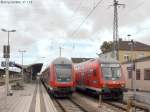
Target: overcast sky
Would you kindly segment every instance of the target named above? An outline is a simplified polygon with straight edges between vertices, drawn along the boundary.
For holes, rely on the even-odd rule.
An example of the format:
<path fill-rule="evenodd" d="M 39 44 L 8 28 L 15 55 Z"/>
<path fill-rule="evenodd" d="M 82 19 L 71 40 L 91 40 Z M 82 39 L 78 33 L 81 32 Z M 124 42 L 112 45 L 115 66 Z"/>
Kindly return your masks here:
<path fill-rule="evenodd" d="M 111 5 L 113 4 L 113 0 L 102 0 L 101 4 L 100 4 L 88 18 L 84 24 L 79 28 L 75 34 L 73 34 L 88 14 L 94 7 L 99 0 L 32 0 L 32 3 L 22 3 L 18 4 L 12 3 L 11 4 L 3 3 L 0 4 L 0 29 L 2 28 L 10 30 L 15 28 L 16 32 L 14 33 L 10 33 L 11 56 L 11 60 L 21 63 L 21 56 L 18 52 L 19 49 L 28 51 L 24 55 L 24 63 L 29 64 L 37 62 L 41 62 L 48 63 L 53 59 L 59 56 L 59 47 L 62 46 L 62 56 L 70 58 L 71 57 L 96 57 L 96 53 L 100 53 L 100 46 L 104 40 L 109 41 L 113 39 L 112 33 L 113 17 L 113 8 Z M 128 40 L 126 34 L 131 34 L 133 39 L 150 45 L 150 16 L 149 12 L 150 8 L 150 0 L 119 0 L 119 3 L 122 3 L 126 5 L 125 8 L 121 7 L 118 9 L 119 17 L 119 37 Z M 0 31 L 0 54 L 2 58 L 2 46 L 7 43 L 7 33 Z M 4 0 L 7 1 L 16 1 L 14 0 Z"/>

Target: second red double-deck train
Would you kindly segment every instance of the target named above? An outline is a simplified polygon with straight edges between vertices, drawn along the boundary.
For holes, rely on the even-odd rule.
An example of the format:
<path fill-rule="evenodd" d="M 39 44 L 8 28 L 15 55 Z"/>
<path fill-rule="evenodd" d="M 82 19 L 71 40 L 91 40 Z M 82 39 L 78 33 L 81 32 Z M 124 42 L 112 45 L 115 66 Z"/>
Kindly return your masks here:
<path fill-rule="evenodd" d="M 71 95 L 74 91 L 75 83 L 74 72 L 74 68 L 71 61 L 68 59 L 62 57 L 58 57 L 60 58 L 57 58 L 42 72 L 41 79 L 44 84 L 46 87 L 49 93 L 54 96 L 59 97 Z"/>
<path fill-rule="evenodd" d="M 76 77 L 77 89 L 78 89 L 90 92 L 90 93 L 101 94 L 102 98 L 102 99 L 109 98 L 113 98 L 121 100 L 123 99 L 123 91 L 125 87 L 125 81 L 124 76 L 122 72 L 121 66 L 118 61 L 111 59 L 103 59 L 97 58 L 99 59 L 92 59 L 85 62 L 80 63 L 75 65 L 75 73 Z"/>

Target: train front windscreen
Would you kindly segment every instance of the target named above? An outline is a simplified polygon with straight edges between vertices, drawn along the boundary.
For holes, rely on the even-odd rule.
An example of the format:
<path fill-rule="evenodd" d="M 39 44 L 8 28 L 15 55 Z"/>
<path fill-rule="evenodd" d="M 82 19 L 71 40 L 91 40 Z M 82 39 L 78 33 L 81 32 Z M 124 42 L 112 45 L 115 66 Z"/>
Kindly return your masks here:
<path fill-rule="evenodd" d="M 72 65 L 68 64 L 57 64 L 55 65 L 56 67 L 56 73 L 57 81 L 60 82 L 68 82 L 72 81 Z"/>
<path fill-rule="evenodd" d="M 104 79 L 107 80 L 120 80 L 121 78 L 121 69 L 120 64 L 110 64 L 106 63 L 108 64 L 101 64 L 102 71 Z"/>

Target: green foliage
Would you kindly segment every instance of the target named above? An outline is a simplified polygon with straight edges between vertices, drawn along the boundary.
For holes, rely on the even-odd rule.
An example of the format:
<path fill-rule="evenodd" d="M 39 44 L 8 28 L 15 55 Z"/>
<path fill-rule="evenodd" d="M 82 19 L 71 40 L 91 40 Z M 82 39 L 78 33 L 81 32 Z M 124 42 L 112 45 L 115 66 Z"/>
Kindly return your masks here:
<path fill-rule="evenodd" d="M 101 51 L 104 53 L 110 50 L 112 50 L 113 46 L 113 42 L 111 41 L 106 42 L 108 41 L 104 41 L 102 45 L 100 47 Z"/>

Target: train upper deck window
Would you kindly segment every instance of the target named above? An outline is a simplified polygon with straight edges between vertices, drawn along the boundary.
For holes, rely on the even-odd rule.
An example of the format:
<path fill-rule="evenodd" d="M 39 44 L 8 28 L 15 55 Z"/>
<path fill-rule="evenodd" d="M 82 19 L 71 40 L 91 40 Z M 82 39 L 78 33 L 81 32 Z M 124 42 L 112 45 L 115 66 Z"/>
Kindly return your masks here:
<path fill-rule="evenodd" d="M 96 69 L 93 70 L 93 75 L 96 76 Z"/>
<path fill-rule="evenodd" d="M 117 80 L 121 78 L 121 69 L 119 64 L 113 64 L 107 65 L 109 64 L 104 65 L 103 63 L 102 68 L 103 76 L 105 80 Z"/>
<path fill-rule="evenodd" d="M 57 81 L 60 82 L 67 82 L 71 81 L 72 77 L 72 65 L 68 64 L 58 64 L 54 65 L 56 66 L 56 71 Z"/>

